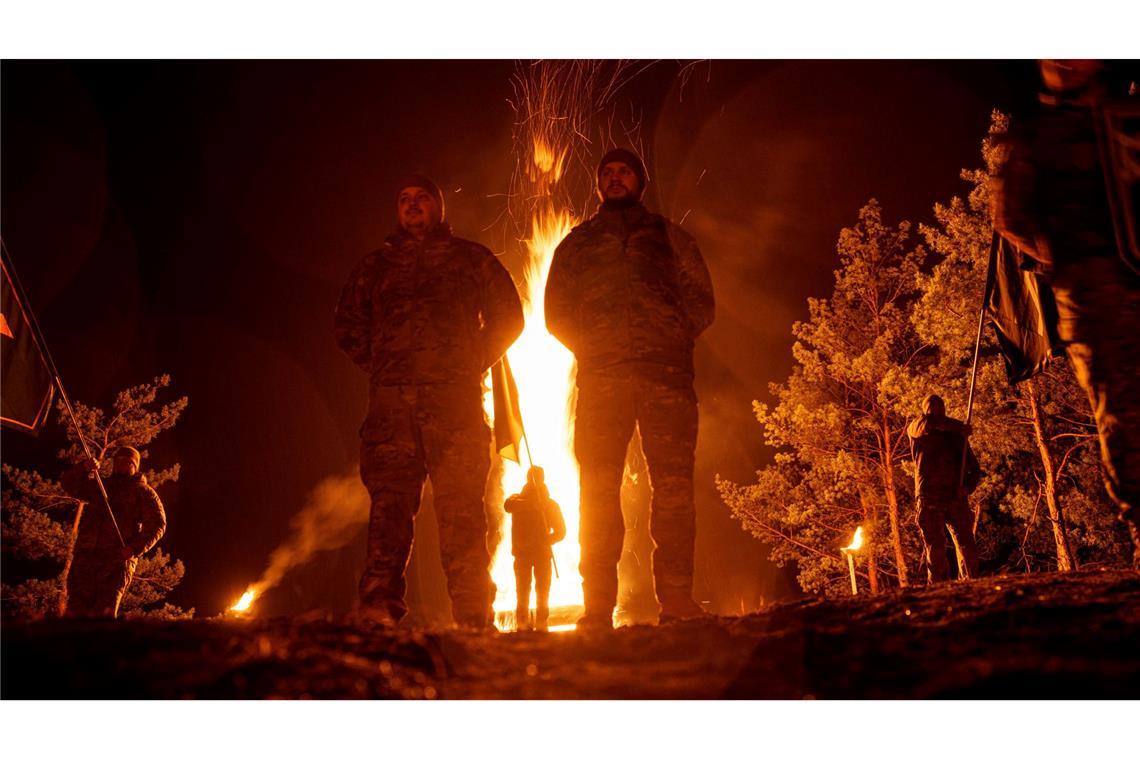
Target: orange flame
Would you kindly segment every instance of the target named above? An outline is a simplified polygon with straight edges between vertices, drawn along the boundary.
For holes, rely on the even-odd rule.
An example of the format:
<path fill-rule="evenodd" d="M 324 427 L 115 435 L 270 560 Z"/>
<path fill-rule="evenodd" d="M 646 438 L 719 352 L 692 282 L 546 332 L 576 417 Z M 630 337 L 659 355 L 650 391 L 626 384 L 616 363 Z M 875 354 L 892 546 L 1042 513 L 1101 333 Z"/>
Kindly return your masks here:
<path fill-rule="evenodd" d="M 857 526 L 851 544 L 841 549 L 844 552 L 853 552 L 857 551 L 863 547 L 864 541 L 863 526 Z"/>
<path fill-rule="evenodd" d="M 256 594 L 253 588 L 249 588 L 244 592 L 239 601 L 229 608 L 230 611 L 241 613 L 244 613 L 250 610 L 252 604 L 256 597 Z"/>
<path fill-rule="evenodd" d="M 507 353 L 519 390 L 519 400 L 531 453 L 546 472 L 545 480 L 552 496 L 561 506 L 567 527 L 566 539 L 552 547 L 560 575 L 552 581 L 550 604 L 552 608 L 582 605 L 581 583 L 577 573 L 579 549 L 577 536 L 579 491 L 578 468 L 572 446 L 573 439 L 570 401 L 574 388 L 574 356 L 546 330 L 544 316 L 544 294 L 546 281 L 555 248 L 578 221 L 571 212 L 545 207 L 531 218 L 531 237 L 525 242 L 529 253 L 523 286 L 525 325 L 523 333 Z M 499 544 L 493 565 L 492 575 L 498 589 L 494 607 L 501 628 L 514 628 L 512 612 L 516 609 L 515 580 L 509 540 Z M 524 460 L 521 465 L 505 460 L 502 484 L 504 494 L 518 493 L 526 481 L 526 471 L 530 463 Z M 551 172 L 559 171 L 560 159 L 549 164 Z M 510 534 L 508 517 L 504 529 L 506 536 Z"/>

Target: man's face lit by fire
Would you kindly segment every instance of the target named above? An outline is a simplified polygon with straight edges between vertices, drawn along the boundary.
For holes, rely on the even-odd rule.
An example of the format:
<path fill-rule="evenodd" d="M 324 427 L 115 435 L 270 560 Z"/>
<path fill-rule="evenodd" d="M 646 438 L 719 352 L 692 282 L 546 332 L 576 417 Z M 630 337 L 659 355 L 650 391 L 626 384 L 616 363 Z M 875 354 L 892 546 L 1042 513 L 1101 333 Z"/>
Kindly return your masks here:
<path fill-rule="evenodd" d="M 413 186 L 404 189 L 399 193 L 397 203 L 398 218 L 400 226 L 417 238 L 422 238 L 428 229 L 441 221 L 442 216 L 440 207 L 435 198 L 423 188 Z"/>
<path fill-rule="evenodd" d="M 128 455 L 115 455 L 112 460 L 112 472 L 116 475 L 120 475 L 133 476 L 137 471 L 137 467 L 132 457 Z"/>
<path fill-rule="evenodd" d="M 623 162 L 614 161 L 604 165 L 599 174 L 599 186 L 604 200 L 621 200 L 638 197 L 640 189 L 640 183 L 637 175 L 630 166 Z"/>

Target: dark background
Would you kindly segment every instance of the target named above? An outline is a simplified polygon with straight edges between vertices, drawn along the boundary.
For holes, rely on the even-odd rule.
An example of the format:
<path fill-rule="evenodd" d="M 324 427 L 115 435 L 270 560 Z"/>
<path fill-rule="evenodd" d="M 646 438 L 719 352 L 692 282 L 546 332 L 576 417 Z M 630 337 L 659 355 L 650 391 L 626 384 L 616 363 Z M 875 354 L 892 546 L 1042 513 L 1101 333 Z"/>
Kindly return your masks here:
<path fill-rule="evenodd" d="M 71 395 L 104 406 L 118 389 L 169 372 L 191 403 L 179 426 L 151 446 L 151 465 L 183 464 L 182 481 L 163 490 L 171 525 L 162 545 L 188 568 L 171 601 L 214 615 L 257 578 L 312 487 L 324 478 L 353 471 L 366 379 L 333 345 L 330 322 L 337 294 L 351 266 L 394 227 L 394 183 L 411 169 L 429 172 L 446 191 L 448 217 L 459 234 L 503 251 L 503 234 L 494 227 L 512 171 L 510 80 L 516 64 L 503 61 L 250 62 L 4 62 L 0 68 L 2 232 Z M 888 220 L 930 221 L 932 203 L 966 191 L 958 169 L 976 166 L 992 108 L 1020 113 L 1036 94 L 1035 66 L 1026 62 L 716 62 L 683 68 L 676 61 L 653 64 L 623 90 L 614 110 L 640 122 L 652 180 L 647 205 L 680 220 L 698 239 L 716 285 L 719 317 L 696 349 L 702 414 L 697 467 L 698 514 L 697 593 L 716 611 L 733 613 L 794 592 L 787 575 L 764 562 L 762 546 L 739 530 L 714 492 L 715 474 L 746 482 L 768 456 L 749 405 L 790 372 L 791 322 L 807 317 L 805 298 L 829 294 L 838 232 L 871 196 L 882 201 Z M 278 603 L 281 612 L 350 605 L 362 548 L 358 544 L 319 557 Z M 36 439 L 3 431 L 3 461 L 57 472 L 53 457 L 61 434 L 54 426 Z"/>

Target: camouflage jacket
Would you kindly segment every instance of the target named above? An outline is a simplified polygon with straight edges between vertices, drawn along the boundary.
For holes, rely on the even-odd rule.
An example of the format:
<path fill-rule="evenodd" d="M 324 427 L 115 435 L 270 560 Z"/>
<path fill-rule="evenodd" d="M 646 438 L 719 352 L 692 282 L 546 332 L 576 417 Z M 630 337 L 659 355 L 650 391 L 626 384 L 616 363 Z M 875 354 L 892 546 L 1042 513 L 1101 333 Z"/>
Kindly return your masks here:
<path fill-rule="evenodd" d="M 623 210 L 603 209 L 570 232 L 555 252 L 546 286 L 545 317 L 548 330 L 575 354 L 581 371 L 599 370 L 631 361 L 669 366 L 693 373 L 693 342 L 714 320 L 714 298 L 710 276 L 694 239 L 680 227 L 639 205 Z"/>
<path fill-rule="evenodd" d="M 994 225 L 999 232 L 1024 252 L 1049 267 L 1064 267 L 1090 256 L 1115 255 L 1115 241 L 1094 121 L 1095 113 L 1091 106 L 1052 100 L 1043 95 L 1043 102 L 1034 116 L 1019 124 L 1015 123 L 1004 140 L 1009 155 L 990 184 Z"/>
<path fill-rule="evenodd" d="M 138 474 L 132 476 L 112 475 L 103 479 L 110 504 L 124 541 L 135 556 L 140 556 L 150 550 L 164 535 L 167 523 L 163 505 L 158 495 L 148 484 L 144 475 Z M 120 544 L 94 478 L 81 466 L 76 466 L 63 474 L 61 480 L 64 490 L 73 497 L 85 503 L 79 522 L 74 547 L 75 553 L 90 553 L 119 558 Z"/>
<path fill-rule="evenodd" d="M 544 486 L 541 493 L 536 493 L 535 488 L 528 483 L 520 493 L 509 497 L 504 505 L 505 511 L 512 515 L 512 555 L 527 557 L 548 557 L 552 555 L 551 545 L 562 541 L 566 535 L 566 527 L 562 513 L 557 502 L 550 498 L 548 490 Z"/>
<path fill-rule="evenodd" d="M 475 381 L 501 356 L 523 330 L 523 315 L 518 293 L 509 273 L 489 250 L 479 244 L 453 236 L 448 225 L 441 223 L 429 232 L 421 243 L 402 230 L 390 235 L 380 249 L 368 254 L 353 270 L 341 294 L 335 316 L 335 333 L 338 346 L 379 385 L 427 384 Z"/>
<path fill-rule="evenodd" d="M 965 444 L 967 457 L 964 487 L 968 494 L 978 486 L 980 478 L 980 468 L 975 456 L 964 435 L 965 427 L 959 420 L 944 416 L 924 415 L 915 419 L 909 424 L 907 432 L 910 439 L 915 467 L 915 493 L 918 498 L 934 501 L 942 501 L 957 498 L 961 472 L 961 460 Z"/>

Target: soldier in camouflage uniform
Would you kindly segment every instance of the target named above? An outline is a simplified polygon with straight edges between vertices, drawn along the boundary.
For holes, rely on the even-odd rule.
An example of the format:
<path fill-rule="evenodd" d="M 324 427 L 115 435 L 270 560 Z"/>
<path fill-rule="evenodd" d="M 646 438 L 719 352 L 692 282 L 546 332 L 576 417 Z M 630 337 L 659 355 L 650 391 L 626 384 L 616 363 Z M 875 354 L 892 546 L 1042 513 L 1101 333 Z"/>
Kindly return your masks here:
<path fill-rule="evenodd" d="M 481 377 L 521 333 L 524 317 L 517 292 L 509 273 L 486 247 L 454 236 L 443 218 L 443 195 L 430 179 L 416 175 L 400 183 L 397 201 L 399 228 L 353 269 L 336 309 L 335 330 L 338 345 L 370 378 L 369 409 L 361 430 L 361 476 L 371 498 L 366 567 L 360 583 L 361 614 L 373 622 L 393 625 L 405 615 L 405 572 L 413 542 L 413 526 L 425 477 L 431 477 L 439 526 L 441 556 L 456 623 L 478 629 L 491 625 L 495 587 L 491 580 L 483 494 L 490 463 L 490 434 L 482 407 Z"/>
<path fill-rule="evenodd" d="M 576 355 L 578 395 L 575 428 L 575 451 L 581 470 L 580 544 L 585 610 L 580 626 L 610 627 L 617 596 L 617 568 L 625 535 L 619 495 L 626 453 L 635 425 L 640 431 L 653 489 L 651 531 L 656 547 L 652 564 L 663 621 L 702 614 L 692 597 L 695 521 L 693 474 L 698 415 L 693 362 L 694 341 L 714 320 L 712 282 L 694 239 L 670 220 L 648 211 L 641 201 L 647 179 L 642 162 L 632 151 L 609 151 L 598 166 L 598 187 L 602 203 L 598 213 L 572 231 L 555 252 L 546 288 L 545 315 L 548 330 Z"/>
<path fill-rule="evenodd" d="M 529 629 L 529 608 L 531 584 L 533 575 L 536 600 L 535 630 L 546 631 L 549 615 L 549 603 L 553 558 L 552 546 L 565 538 L 566 526 L 559 505 L 552 499 L 544 481 L 544 469 L 534 466 L 528 472 L 528 480 L 521 492 L 508 498 L 504 505 L 505 511 L 511 515 L 512 552 L 516 582 L 516 629 L 521 630 Z"/>
<path fill-rule="evenodd" d="M 1140 277 L 1125 265 L 1118 250 L 1110 214 L 1096 120 L 1106 94 L 1100 81 L 1101 65 L 1094 61 L 1042 61 L 1041 68 L 1046 88 L 1036 115 L 1019 124 L 1015 121 L 1009 137 L 1010 156 L 991 185 L 995 226 L 1004 237 L 1039 262 L 1050 275 L 1059 313 L 1059 330 L 1079 380 L 1089 396 L 1099 433 L 1101 458 L 1107 489 L 1129 527 L 1135 546 L 1135 562 L 1140 569 L 1140 328 Z"/>
<path fill-rule="evenodd" d="M 161 500 L 139 472 L 141 455 L 134 447 L 121 447 L 114 452 L 112 476 L 104 479 L 107 496 L 125 546 L 121 542 L 93 476 L 99 462 L 86 462 L 64 473 L 61 479 L 65 492 L 82 502 L 78 525 L 66 578 L 61 614 L 72 617 L 116 617 L 121 600 L 132 579 L 139 558 L 153 547 L 165 533 L 166 519 Z"/>
<path fill-rule="evenodd" d="M 977 577 L 978 554 L 973 533 L 973 513 L 968 504 L 967 495 L 977 487 L 980 477 L 980 469 L 974 453 L 968 443 L 969 428 L 959 420 L 946 416 L 943 398 L 933 394 L 924 399 L 923 415 L 911 421 L 907 429 L 915 465 L 915 492 L 917 500 L 917 521 L 923 541 L 929 581 L 933 583 L 950 579 L 946 552 L 945 531 L 949 526 L 958 556 L 959 578 Z M 961 466 L 964 448 L 966 457 L 965 479 L 963 483 Z"/>

